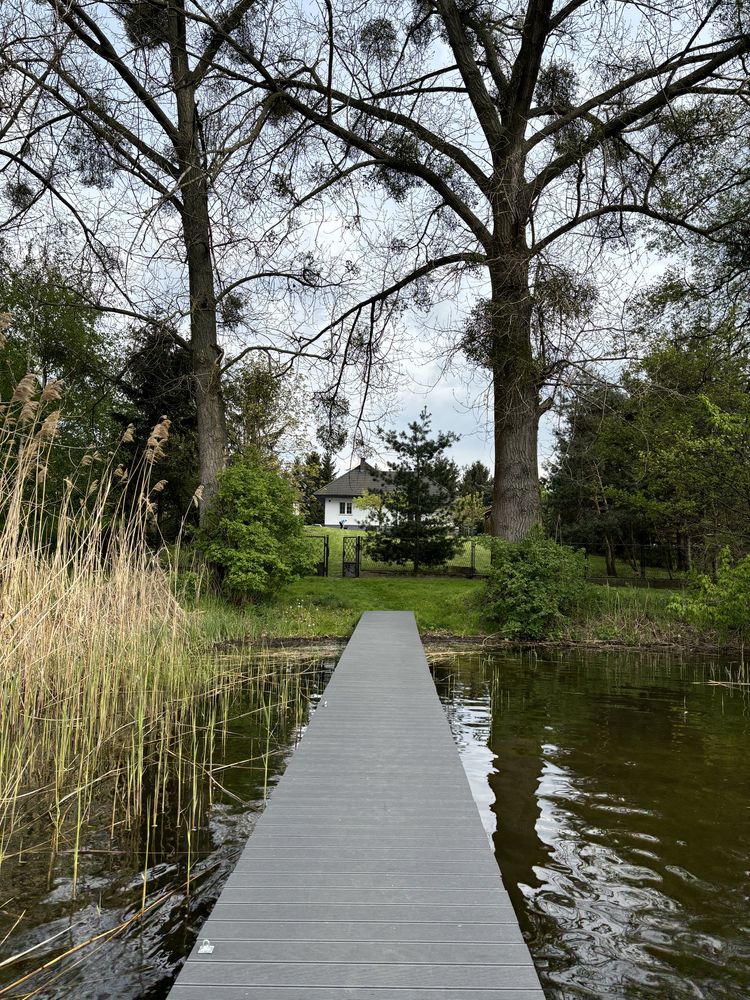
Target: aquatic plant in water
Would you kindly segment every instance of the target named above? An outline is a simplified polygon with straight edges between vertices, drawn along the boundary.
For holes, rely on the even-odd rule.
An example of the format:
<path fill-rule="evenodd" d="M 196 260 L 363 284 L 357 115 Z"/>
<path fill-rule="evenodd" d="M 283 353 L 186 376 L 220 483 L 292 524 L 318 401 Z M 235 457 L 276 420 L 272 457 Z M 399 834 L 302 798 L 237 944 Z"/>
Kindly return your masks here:
<path fill-rule="evenodd" d="M 213 770 L 214 748 L 229 729 L 238 691 L 243 693 L 243 711 L 257 712 L 264 721 L 266 740 L 257 757 L 274 753 L 278 720 L 302 713 L 298 676 L 267 661 L 257 661 L 250 671 L 242 658 L 225 657 L 220 663 L 204 649 L 197 621 L 176 600 L 177 558 L 152 543 L 158 536 L 154 498 L 167 484 L 154 473 L 169 438 L 169 419 L 160 419 L 135 466 L 126 469 L 117 448 L 106 454 L 89 448 L 57 492 L 50 487 L 48 474 L 59 441 L 61 384 L 28 374 L 18 384 L 9 400 L 0 402 L 0 855 L 0 875 L 40 855 L 49 857 L 49 870 L 68 872 L 71 898 L 76 896 L 81 864 L 92 829 L 121 837 L 125 830 L 156 831 L 167 804 L 184 829 L 189 854 L 191 835 L 205 806 L 205 789 L 221 788 L 221 772 Z M 5 899 L 6 915 L 23 911 Z M 147 877 L 144 873 L 142 907 L 147 909 Z M 134 433 L 129 427 L 122 438 L 129 444 Z"/>

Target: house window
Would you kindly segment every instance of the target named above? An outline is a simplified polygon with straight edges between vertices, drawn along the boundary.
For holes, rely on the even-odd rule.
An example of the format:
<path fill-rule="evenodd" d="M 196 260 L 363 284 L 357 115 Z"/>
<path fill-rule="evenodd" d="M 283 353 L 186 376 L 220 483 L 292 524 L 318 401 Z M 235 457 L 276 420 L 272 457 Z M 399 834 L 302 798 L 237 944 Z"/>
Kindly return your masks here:
<path fill-rule="evenodd" d="M 352 515 L 352 503 L 347 501 L 346 506 L 346 513 L 350 515 L 351 513 Z"/>
<path fill-rule="evenodd" d="M 339 513 L 343 515 L 344 514 L 352 514 L 352 502 L 345 502 L 341 501 L 339 505 Z"/>

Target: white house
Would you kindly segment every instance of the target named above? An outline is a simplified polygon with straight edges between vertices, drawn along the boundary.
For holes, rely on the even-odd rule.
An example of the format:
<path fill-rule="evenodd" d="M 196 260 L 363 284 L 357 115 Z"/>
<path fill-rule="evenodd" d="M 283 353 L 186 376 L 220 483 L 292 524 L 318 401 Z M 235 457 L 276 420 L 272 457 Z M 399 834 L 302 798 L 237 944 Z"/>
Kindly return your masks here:
<path fill-rule="evenodd" d="M 338 477 L 315 493 L 316 497 L 321 500 L 324 506 L 324 525 L 329 527 L 362 528 L 366 526 L 369 512 L 356 506 L 353 500 L 366 492 L 375 493 L 389 492 L 393 487 L 386 481 L 384 473 L 370 465 L 362 458 L 359 465 Z"/>

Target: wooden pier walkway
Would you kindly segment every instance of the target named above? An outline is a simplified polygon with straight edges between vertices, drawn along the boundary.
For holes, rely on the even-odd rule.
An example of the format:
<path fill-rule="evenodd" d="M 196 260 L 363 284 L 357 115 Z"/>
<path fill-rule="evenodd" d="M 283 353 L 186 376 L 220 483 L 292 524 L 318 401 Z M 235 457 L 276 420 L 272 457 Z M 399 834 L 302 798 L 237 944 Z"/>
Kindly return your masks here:
<path fill-rule="evenodd" d="M 368 612 L 362 618 L 339 663 L 306 732 L 225 887 L 170 995 L 173 1000 L 464 1000 L 545 1000 L 505 890 L 430 673 L 411 612 Z M 200 952 L 204 938 L 214 949 Z"/>

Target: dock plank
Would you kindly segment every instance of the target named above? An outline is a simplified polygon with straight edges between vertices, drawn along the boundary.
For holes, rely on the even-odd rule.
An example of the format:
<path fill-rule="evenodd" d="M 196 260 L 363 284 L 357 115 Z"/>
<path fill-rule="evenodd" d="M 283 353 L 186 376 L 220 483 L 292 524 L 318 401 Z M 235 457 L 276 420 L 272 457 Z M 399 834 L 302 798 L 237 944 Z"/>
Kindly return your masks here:
<path fill-rule="evenodd" d="M 537 975 L 502 882 L 428 668 L 412 614 L 403 612 L 370 612 L 363 615 L 284 774 L 198 939 L 210 939 L 212 952 L 192 951 L 170 994 L 174 1000 L 454 1000 L 545 1000 Z"/>

